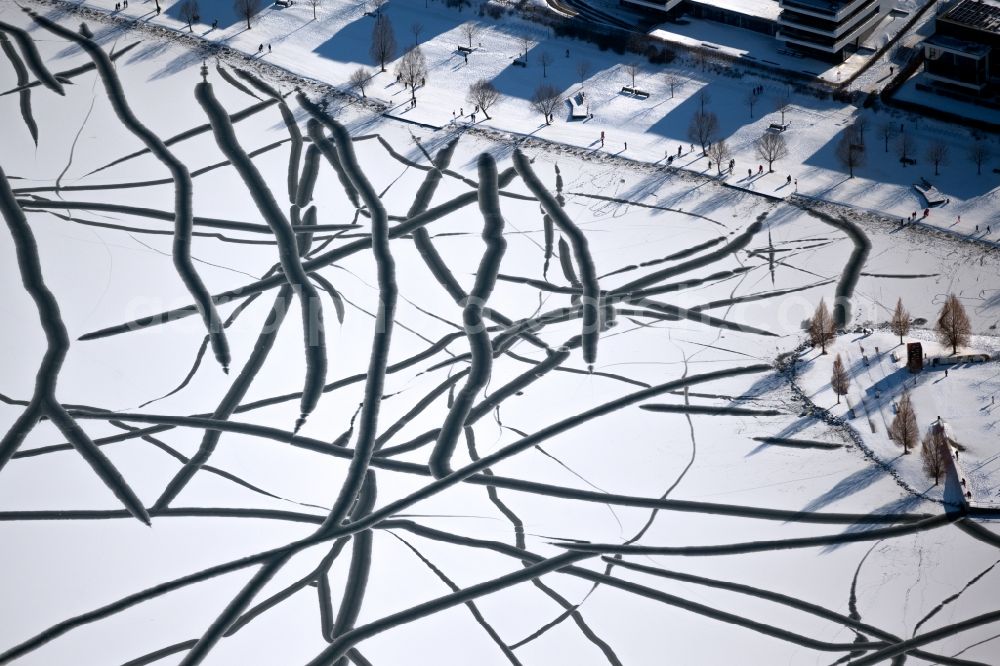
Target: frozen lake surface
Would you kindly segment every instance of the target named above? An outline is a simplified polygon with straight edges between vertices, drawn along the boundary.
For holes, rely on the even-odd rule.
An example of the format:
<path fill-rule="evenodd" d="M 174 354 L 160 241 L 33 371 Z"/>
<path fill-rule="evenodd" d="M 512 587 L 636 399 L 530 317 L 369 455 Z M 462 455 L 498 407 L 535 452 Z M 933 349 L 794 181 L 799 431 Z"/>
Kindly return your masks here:
<path fill-rule="evenodd" d="M 848 329 L 885 323 L 899 297 L 917 320 L 933 321 L 946 295 L 959 294 L 972 320 L 975 348 L 996 354 L 1000 259 L 988 246 L 805 197 L 768 198 L 707 177 L 489 129 L 404 123 L 234 55 L 212 58 L 141 32 L 44 6 L 2 4 L 5 66 L 0 69 L 1 211 L 10 231 L 0 241 L 2 297 L 0 491 L 0 663 L 35 664 L 445 664 L 997 664 L 1000 538 L 992 514 L 968 515 L 953 477 L 936 485 L 885 437 L 885 421 L 906 381 L 886 355 L 895 338 L 845 333 L 834 348 L 852 360 L 854 417 L 829 389 L 828 359 L 803 345 L 802 323 L 825 298 Z M 1000 491 L 993 397 L 1000 387 L 997 364 L 922 375 L 917 404 L 923 428 L 944 408 L 969 452 L 966 470 L 983 498 Z M 873 365 L 861 365 L 857 345 L 885 347 Z"/>

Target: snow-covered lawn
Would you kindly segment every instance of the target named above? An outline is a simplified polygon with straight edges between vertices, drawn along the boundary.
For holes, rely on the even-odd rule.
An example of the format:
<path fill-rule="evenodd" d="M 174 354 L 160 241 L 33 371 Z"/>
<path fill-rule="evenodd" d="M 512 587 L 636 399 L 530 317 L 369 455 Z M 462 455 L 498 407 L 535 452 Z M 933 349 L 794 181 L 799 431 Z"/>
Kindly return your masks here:
<path fill-rule="evenodd" d="M 996 436 L 1000 418 L 995 400 L 1000 391 L 1000 366 L 995 362 L 952 365 L 927 365 L 921 373 L 913 374 L 906 369 L 906 349 L 892 333 L 876 332 L 872 334 L 847 334 L 839 336 L 823 356 L 816 349 L 803 353 L 798 364 L 799 384 L 815 404 L 848 421 L 880 459 L 890 465 L 911 487 L 939 499 L 945 489 L 943 484 L 935 488 L 922 471 L 919 446 L 908 455 L 902 455 L 902 447 L 887 436 L 896 411 L 896 406 L 903 392 L 909 392 L 917 414 L 921 435 L 939 418 L 947 423 L 954 438 L 964 449 L 960 457 L 963 468 L 967 471 L 974 502 L 983 505 L 996 505 L 1000 486 L 1000 442 Z M 852 379 L 849 393 L 838 403 L 830 385 L 831 363 L 839 353 Z M 927 331 L 914 331 L 914 335 L 905 337 L 905 342 L 920 342 L 929 359 L 951 355 L 951 348 L 942 348 Z M 959 354 L 987 353 L 997 358 L 1000 348 L 995 338 L 979 336 Z"/>
<path fill-rule="evenodd" d="M 376 73 L 367 93 L 388 103 L 398 117 L 442 128 L 464 112 L 460 122 L 471 123 L 472 104 L 465 100 L 467 88 L 478 79 L 489 79 L 504 95 L 487 120 L 477 114 L 477 123 L 517 135 L 531 135 L 572 146 L 660 165 L 681 146 L 683 156 L 673 164 L 701 173 L 715 173 L 698 151 L 690 151 L 687 129 L 704 91 L 711 100 L 706 107 L 720 118 L 718 138 L 726 139 L 737 160 L 732 182 L 781 196 L 788 196 L 787 175 L 798 181 L 800 193 L 875 210 L 891 218 L 904 218 L 926 206 L 912 186 L 924 176 L 951 201 L 933 212 L 928 223 L 997 244 L 1000 240 L 997 194 L 1000 187 L 991 160 L 980 177 L 965 155 L 974 137 L 964 128 L 893 111 L 876 112 L 796 93 L 778 81 L 731 71 L 703 71 L 683 61 L 671 66 L 652 66 L 642 60 L 637 86 L 652 93 L 647 101 L 620 94 L 621 87 L 632 84 L 623 67 L 627 58 L 575 40 L 552 37 L 546 29 L 506 16 L 496 22 L 469 9 L 459 12 L 438 2 L 404 1 L 386 4 L 383 10 L 392 22 L 400 52 L 416 43 L 410 26 L 420 23 L 419 41 L 430 68 L 425 87 L 418 89 L 416 108 L 409 109 L 409 92 L 396 82 L 392 63 L 380 74 L 367 53 L 374 19 L 364 14 L 364 4 L 342 0 L 322 0 L 315 21 L 307 1 L 285 8 L 269 5 L 254 19 L 251 31 L 233 15 L 229 0 L 202 2 L 202 24 L 220 18 L 217 31 L 199 24 L 196 33 L 300 74 L 347 88 L 349 75 L 361 65 Z M 777 173 L 761 178 L 744 176 L 746 167 L 756 173 L 760 162 L 752 142 L 782 116 L 775 111 L 775 100 L 787 94 L 792 102 L 785 115 L 789 156 L 775 164 Z M 568 96 L 583 90 L 594 119 L 569 121 L 569 107 L 557 112 L 555 122 L 547 126 L 529 104 L 536 86 L 548 82 Z M 851 180 L 834 153 L 841 131 L 859 115 L 868 120 L 866 162 Z M 117 15 L 187 31 L 178 14 L 179 1 L 166 0 L 162 15 L 150 14 L 151 0 L 138 0 Z M 886 151 L 879 130 L 882 123 L 898 125 L 915 139 L 916 167 L 902 168 L 892 139 Z M 941 139 L 949 143 L 950 154 L 939 176 L 924 154 L 932 141 Z M 481 27 L 467 61 L 456 46 L 466 43 L 461 28 L 472 21 Z M 745 97 L 751 88 L 763 84 L 764 93 L 751 115 Z M 190 55 L 166 61 L 155 78 L 191 62 Z M 531 39 L 527 69 L 512 65 L 521 54 L 522 36 Z M 110 44 L 121 30 L 98 31 L 99 42 Z M 85 6 L 114 9 L 112 0 L 86 0 Z M 591 64 L 586 80 L 580 82 L 576 67 L 583 60 Z M 993 156 L 1000 155 L 996 136 L 981 138 L 993 147 Z M 553 61 L 543 74 L 539 57 L 545 52 Z M 671 93 L 667 75 L 682 82 Z M 917 3 L 907 3 L 904 10 L 917 11 Z M 603 149 L 599 143 L 602 130 L 607 137 Z M 158 46 L 145 46 L 139 56 Z"/>

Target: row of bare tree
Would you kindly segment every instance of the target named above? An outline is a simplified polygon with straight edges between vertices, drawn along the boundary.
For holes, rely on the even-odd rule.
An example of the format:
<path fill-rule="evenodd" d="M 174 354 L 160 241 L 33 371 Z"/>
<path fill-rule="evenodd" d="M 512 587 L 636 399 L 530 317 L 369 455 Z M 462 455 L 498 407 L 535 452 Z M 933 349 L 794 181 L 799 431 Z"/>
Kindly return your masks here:
<path fill-rule="evenodd" d="M 723 173 L 733 155 L 726 141 L 718 138 L 719 128 L 718 116 L 706 108 L 711 99 L 704 90 L 699 93 L 699 110 L 694 113 L 686 135 L 692 143 L 696 143 L 702 148 L 702 154 L 708 157 L 716 165 L 719 176 Z M 775 162 L 788 156 L 789 152 L 785 138 L 779 133 L 765 131 L 754 143 L 755 153 L 759 160 L 767 162 L 769 172 L 773 172 L 773 166 Z M 788 102 L 782 102 L 779 108 L 783 110 Z M 754 95 L 758 95 L 759 88 L 755 88 Z"/>
<path fill-rule="evenodd" d="M 942 306 L 935 324 L 935 330 L 941 343 L 952 347 L 953 353 L 957 353 L 958 346 L 967 344 L 971 333 L 971 324 L 966 311 L 960 300 L 956 294 L 950 294 Z M 821 300 L 807 326 L 810 341 L 813 346 L 820 346 L 822 354 L 826 354 L 826 346 L 837 335 L 836 326 L 824 299 Z M 900 344 L 904 343 L 902 338 L 909 333 L 911 325 L 910 315 L 899 298 L 888 324 L 889 330 L 900 337 Z"/>
<path fill-rule="evenodd" d="M 945 430 L 940 420 L 931 425 L 921 443 L 923 471 L 938 484 L 951 455 Z M 896 414 L 888 429 L 889 438 L 903 448 L 903 453 L 908 454 L 916 445 L 920 435 L 917 416 L 909 392 L 904 390 L 896 407 Z M 939 334 L 946 330 L 950 340 L 953 331 L 968 327 L 966 318 L 964 326 L 955 324 L 961 317 L 959 313 L 965 314 L 955 295 L 950 295 L 939 319 Z M 850 387 L 850 376 L 842 361 L 841 356 L 837 354 L 833 363 L 831 375 L 831 387 L 837 396 L 838 405 L 841 397 L 847 395 Z M 889 326 L 901 339 L 909 330 L 909 316 L 899 300 Z M 817 316 L 822 320 L 818 309 Z"/>
<path fill-rule="evenodd" d="M 842 133 L 836 148 L 837 159 L 853 179 L 855 169 L 864 166 L 867 161 L 867 148 L 865 137 L 870 122 L 863 116 L 859 116 Z M 919 153 L 916 138 L 910 133 L 906 133 L 904 124 L 893 121 L 884 121 L 878 125 L 877 131 L 884 144 L 884 151 L 888 154 L 892 145 L 903 166 L 913 163 L 915 156 Z M 926 147 L 924 154 L 925 159 L 935 166 L 935 175 L 939 175 L 941 167 L 950 164 L 951 156 L 951 144 L 941 139 L 934 139 Z M 966 148 L 966 158 L 977 167 L 977 174 L 982 174 L 982 168 L 993 156 L 988 143 L 975 138 Z"/>

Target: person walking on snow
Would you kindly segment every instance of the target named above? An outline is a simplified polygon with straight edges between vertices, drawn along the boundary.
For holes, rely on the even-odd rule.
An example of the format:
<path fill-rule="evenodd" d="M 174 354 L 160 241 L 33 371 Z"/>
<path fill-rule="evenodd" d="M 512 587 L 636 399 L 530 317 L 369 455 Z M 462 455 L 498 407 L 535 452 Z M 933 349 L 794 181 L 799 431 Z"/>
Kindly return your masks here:
<path fill-rule="evenodd" d="M 605 132 L 601 131 L 600 135 L 600 139 L 601 147 L 604 147 L 605 143 Z"/>

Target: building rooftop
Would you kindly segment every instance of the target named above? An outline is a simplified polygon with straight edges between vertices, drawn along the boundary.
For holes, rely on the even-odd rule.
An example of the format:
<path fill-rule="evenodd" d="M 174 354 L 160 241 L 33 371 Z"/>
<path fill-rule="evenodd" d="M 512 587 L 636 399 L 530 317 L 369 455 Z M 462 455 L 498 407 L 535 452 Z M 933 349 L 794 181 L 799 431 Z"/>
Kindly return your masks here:
<path fill-rule="evenodd" d="M 995 0 L 961 0 L 940 18 L 989 32 L 1000 33 L 1000 3 Z"/>
<path fill-rule="evenodd" d="M 835 13 L 854 0 L 794 0 L 793 4 L 811 8 L 825 12 Z M 794 7 L 789 8 L 794 10 Z"/>
<path fill-rule="evenodd" d="M 777 0 L 688 0 L 693 4 L 697 4 L 721 9 L 730 12 L 768 20 L 776 21 L 781 10 Z"/>
<path fill-rule="evenodd" d="M 965 53 L 977 57 L 983 57 L 989 54 L 991 49 L 988 45 L 966 41 L 949 36 L 937 34 L 925 40 L 925 44 L 934 47 L 938 47 L 943 49 Z"/>

